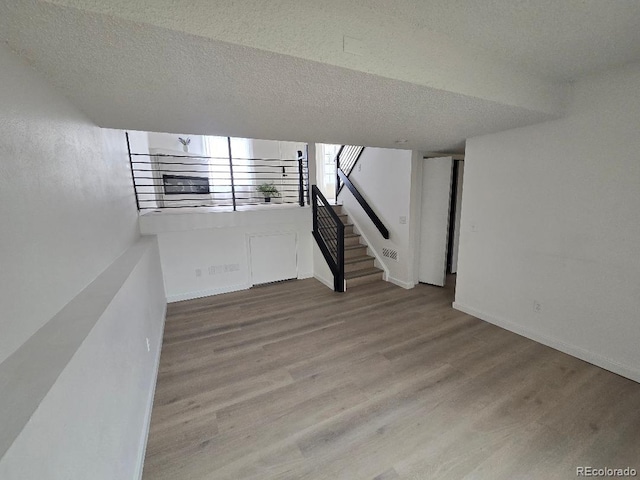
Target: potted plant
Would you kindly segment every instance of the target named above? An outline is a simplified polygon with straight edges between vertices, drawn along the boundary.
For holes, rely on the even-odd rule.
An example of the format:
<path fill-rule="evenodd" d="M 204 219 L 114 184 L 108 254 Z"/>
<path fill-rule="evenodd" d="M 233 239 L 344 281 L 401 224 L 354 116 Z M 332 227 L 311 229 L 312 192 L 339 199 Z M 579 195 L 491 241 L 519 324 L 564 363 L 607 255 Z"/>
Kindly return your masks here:
<path fill-rule="evenodd" d="M 189 144 L 191 143 L 191 139 L 188 137 L 186 138 L 178 137 L 179 142 L 182 144 L 184 153 L 188 153 L 189 151 Z"/>
<path fill-rule="evenodd" d="M 265 203 L 269 203 L 272 197 L 280 197 L 281 195 L 276 186 L 272 183 L 264 183 L 256 187 L 257 191 L 263 194 Z"/>

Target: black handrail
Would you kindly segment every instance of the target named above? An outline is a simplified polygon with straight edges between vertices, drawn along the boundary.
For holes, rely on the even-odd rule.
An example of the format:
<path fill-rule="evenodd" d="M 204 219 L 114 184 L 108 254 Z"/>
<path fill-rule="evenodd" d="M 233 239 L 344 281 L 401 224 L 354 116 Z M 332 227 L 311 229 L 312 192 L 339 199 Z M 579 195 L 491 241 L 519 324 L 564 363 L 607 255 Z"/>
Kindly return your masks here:
<path fill-rule="evenodd" d="M 368 203 L 349 179 L 339 167 L 337 170 L 339 178 L 340 178 L 351 192 L 367 214 L 384 238 L 389 240 L 389 232 L 382 222 L 372 209 Z"/>
<path fill-rule="evenodd" d="M 312 185 L 312 189 L 313 229 L 312 234 L 318 245 L 334 276 L 334 290 L 337 292 L 344 292 L 344 233 L 345 225 L 316 185 Z"/>
<path fill-rule="evenodd" d="M 365 148 L 364 146 L 350 145 L 342 145 L 336 156 L 336 169 L 340 168 L 345 173 L 347 177 L 349 177 L 363 153 Z M 336 199 L 337 199 L 344 186 L 336 172 Z"/>

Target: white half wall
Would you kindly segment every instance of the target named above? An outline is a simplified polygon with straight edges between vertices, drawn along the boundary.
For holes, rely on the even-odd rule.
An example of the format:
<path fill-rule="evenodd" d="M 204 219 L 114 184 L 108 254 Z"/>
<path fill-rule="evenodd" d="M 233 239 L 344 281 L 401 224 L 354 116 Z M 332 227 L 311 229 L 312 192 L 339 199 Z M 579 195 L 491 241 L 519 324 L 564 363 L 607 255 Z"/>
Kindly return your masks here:
<path fill-rule="evenodd" d="M 152 236 L 138 241 L 71 301 L 67 306 L 0 365 L 0 383 L 7 389 L 0 400 L 3 429 L 0 439 L 0 447 L 13 442 L 0 461 L 0 478 L 62 480 L 93 478 L 97 480 L 128 479 L 137 480 L 141 477 L 160 354 L 166 305 L 164 294 L 157 242 Z"/>
<path fill-rule="evenodd" d="M 250 238 L 255 235 L 294 234 L 296 238 L 296 251 L 291 253 L 297 256 L 297 278 L 308 278 L 313 276 L 312 229 L 311 208 L 285 205 L 259 206 L 254 210 L 231 212 L 214 212 L 180 213 L 166 212 L 145 214 L 140 219 L 142 234 L 157 234 L 159 243 L 167 300 L 173 302 L 251 288 L 253 284 L 250 267 Z M 262 259 L 273 262 L 274 280 L 278 280 L 279 266 L 276 259 Z"/>
<path fill-rule="evenodd" d="M 165 307 L 157 245 L 153 240 L 140 240 L 137 217 L 124 132 L 99 129 L 6 47 L 0 44 L 0 217 L 3 221 L 0 238 L 0 410 L 0 479 L 138 479 L 141 469 Z"/>
<path fill-rule="evenodd" d="M 569 115 L 563 119 L 467 140 L 457 286 L 455 307 L 464 311 L 640 382 L 640 189 L 640 64 L 577 82 Z"/>
<path fill-rule="evenodd" d="M 339 195 L 338 202 L 344 205 L 346 211 L 357 226 L 359 232 L 367 239 L 369 248 L 373 251 L 388 272 L 388 280 L 405 288 L 411 288 L 415 286 L 413 232 L 410 228 L 412 211 L 411 206 L 412 176 L 412 151 L 406 150 L 375 148 L 366 147 L 349 178 L 390 232 L 389 240 L 384 239 L 350 191 L 345 186 Z M 382 256 L 383 247 L 398 250 L 398 261 L 391 260 Z"/>

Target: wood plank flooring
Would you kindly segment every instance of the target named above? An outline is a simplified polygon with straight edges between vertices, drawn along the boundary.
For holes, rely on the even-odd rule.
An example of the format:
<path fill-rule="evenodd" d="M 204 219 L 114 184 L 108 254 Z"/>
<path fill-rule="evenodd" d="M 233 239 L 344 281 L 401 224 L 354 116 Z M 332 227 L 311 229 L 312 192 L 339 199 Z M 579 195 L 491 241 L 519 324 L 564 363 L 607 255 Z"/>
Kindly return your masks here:
<path fill-rule="evenodd" d="M 576 466 L 640 468 L 640 384 L 621 377 L 452 309 L 453 290 L 421 285 L 409 291 L 381 281 L 336 294 L 312 279 L 274 284 L 240 292 L 169 305 L 143 478 L 147 480 L 330 479 L 368 480 L 417 479 L 576 479 Z"/>

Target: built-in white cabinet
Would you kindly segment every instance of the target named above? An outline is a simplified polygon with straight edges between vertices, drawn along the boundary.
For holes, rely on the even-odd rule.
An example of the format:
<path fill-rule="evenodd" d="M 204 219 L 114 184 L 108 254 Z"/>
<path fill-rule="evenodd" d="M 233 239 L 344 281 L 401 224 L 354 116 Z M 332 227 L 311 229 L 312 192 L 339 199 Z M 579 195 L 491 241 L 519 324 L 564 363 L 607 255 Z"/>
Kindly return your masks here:
<path fill-rule="evenodd" d="M 252 235 L 249 238 L 249 246 L 250 268 L 251 284 L 255 285 L 284 280 L 297 278 L 297 244 L 296 233 L 291 233 Z"/>

